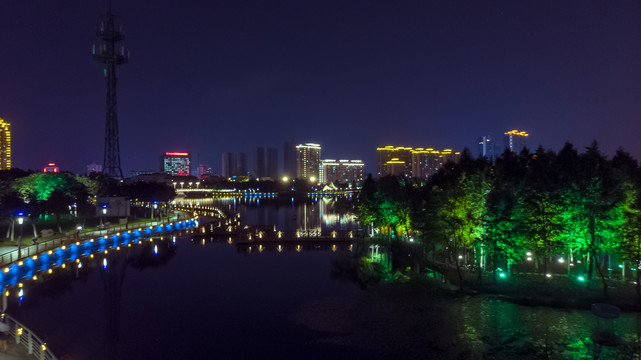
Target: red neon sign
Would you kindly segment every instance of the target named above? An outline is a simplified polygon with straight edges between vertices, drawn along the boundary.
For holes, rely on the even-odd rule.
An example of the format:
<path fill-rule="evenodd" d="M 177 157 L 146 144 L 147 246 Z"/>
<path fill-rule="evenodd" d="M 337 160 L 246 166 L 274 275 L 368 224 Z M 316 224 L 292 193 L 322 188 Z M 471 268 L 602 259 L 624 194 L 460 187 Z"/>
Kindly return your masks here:
<path fill-rule="evenodd" d="M 165 155 L 168 156 L 187 156 L 190 155 L 186 152 L 166 152 Z"/>

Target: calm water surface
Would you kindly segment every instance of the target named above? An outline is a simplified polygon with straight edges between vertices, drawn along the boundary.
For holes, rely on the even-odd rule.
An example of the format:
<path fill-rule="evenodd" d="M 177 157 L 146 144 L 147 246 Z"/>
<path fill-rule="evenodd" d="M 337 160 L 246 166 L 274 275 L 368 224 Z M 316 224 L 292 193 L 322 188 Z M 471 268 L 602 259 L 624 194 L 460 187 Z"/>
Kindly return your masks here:
<path fill-rule="evenodd" d="M 110 254 L 108 269 L 97 266 L 82 268 L 77 277 L 74 270 L 59 270 L 59 276 L 27 289 L 23 304 L 11 303 L 8 312 L 47 340 L 50 348 L 59 356 L 68 355 L 75 359 L 169 359 L 216 358 L 225 359 L 266 358 L 296 359 L 413 357 L 418 358 L 593 358 L 588 338 L 597 321 L 587 312 L 525 307 L 482 297 L 447 299 L 404 299 L 402 306 L 393 298 L 381 302 L 362 302 L 365 292 L 354 283 L 331 276 L 334 259 L 351 256 L 350 251 L 268 251 L 247 253 L 222 239 L 198 238 L 178 234 L 174 245 L 172 236 Z M 320 201 L 313 204 L 275 207 L 268 205 L 248 206 L 226 202 L 221 205 L 240 211 L 244 224 L 275 225 L 280 229 L 355 227 L 350 219 L 336 215 L 329 203 Z M 634 355 L 641 330 L 641 318 L 635 314 L 626 314 L 613 325 L 627 344 L 606 354 L 610 358 L 628 358 Z M 337 306 L 333 299 L 342 299 Z"/>

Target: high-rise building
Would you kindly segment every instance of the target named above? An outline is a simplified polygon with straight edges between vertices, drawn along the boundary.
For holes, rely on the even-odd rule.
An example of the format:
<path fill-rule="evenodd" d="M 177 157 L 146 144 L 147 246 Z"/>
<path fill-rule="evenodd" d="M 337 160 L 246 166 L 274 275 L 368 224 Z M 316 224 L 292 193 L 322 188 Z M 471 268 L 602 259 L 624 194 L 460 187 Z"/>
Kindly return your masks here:
<path fill-rule="evenodd" d="M 54 163 L 48 163 L 46 167 L 43 168 L 43 173 L 58 173 L 59 171 L 59 167 Z"/>
<path fill-rule="evenodd" d="M 452 162 L 457 163 L 460 159 L 461 153 L 459 152 L 453 152 L 452 149 L 445 149 L 440 152 L 442 157 L 442 164 L 447 164 L 445 163 Z"/>
<path fill-rule="evenodd" d="M 166 152 L 161 158 L 161 172 L 169 174 L 173 176 L 191 176 L 191 170 L 189 153 L 185 152 Z"/>
<path fill-rule="evenodd" d="M 267 148 L 266 176 L 272 179 L 278 179 L 278 152 L 277 148 Z"/>
<path fill-rule="evenodd" d="M 363 180 L 364 164 L 361 160 L 337 160 L 327 159 L 322 161 L 320 167 L 320 183 L 332 183 L 336 181 L 343 183 L 360 182 Z"/>
<path fill-rule="evenodd" d="M 412 177 L 426 179 L 431 176 L 434 175 L 443 164 L 443 159 L 441 154 L 439 151 L 432 148 L 417 148 L 412 150 Z"/>
<path fill-rule="evenodd" d="M 197 175 L 199 179 L 203 179 L 213 175 L 213 172 L 212 167 L 206 164 L 199 164 L 197 170 Z"/>
<path fill-rule="evenodd" d="M 393 146 L 389 145 L 387 146 L 377 148 L 377 173 L 379 177 L 391 175 L 411 177 L 412 165 L 412 147 Z"/>
<path fill-rule="evenodd" d="M 11 169 L 11 137 L 10 124 L 2 119 L 0 117 L 0 170 L 7 170 Z"/>
<path fill-rule="evenodd" d="M 378 176 L 394 175 L 400 177 L 413 178 L 421 178 L 425 179 L 436 173 L 443 165 L 449 161 L 457 161 L 460 156 L 460 152 L 454 152 L 450 149 L 439 151 L 432 148 L 416 148 L 397 146 L 387 146 L 377 148 L 377 158 Z"/>
<path fill-rule="evenodd" d="M 278 179 L 278 152 L 276 148 L 272 148 L 258 147 L 256 153 L 256 177 L 261 178 L 265 178 Z"/>
<path fill-rule="evenodd" d="M 481 136 L 478 140 L 478 156 L 487 158 L 491 160 L 496 158 L 501 150 L 497 146 L 496 142 L 492 136 Z"/>
<path fill-rule="evenodd" d="M 247 176 L 247 157 L 245 153 L 241 152 L 224 152 L 222 155 L 222 176 L 227 178 L 234 177 L 243 176 Z"/>
<path fill-rule="evenodd" d="M 266 177 L 266 165 L 265 148 L 263 147 L 258 147 L 256 153 L 256 177 L 261 178 Z"/>
<path fill-rule="evenodd" d="M 90 174 L 94 172 L 102 172 L 102 165 L 94 163 L 87 165 L 87 174 Z"/>
<path fill-rule="evenodd" d="M 505 137 L 504 139 L 505 143 L 505 148 L 510 150 L 510 151 L 518 153 L 522 151 L 527 145 L 527 139 L 529 135 L 527 132 L 523 131 L 516 130 L 512 130 L 504 133 Z"/>
<path fill-rule="evenodd" d="M 449 161 L 457 162 L 460 156 L 460 152 L 454 152 L 450 149 L 445 149 L 441 151 L 435 150 L 432 148 L 416 148 L 411 151 L 412 155 L 412 177 L 417 178 L 426 179 L 437 173 L 440 168 Z"/>
<path fill-rule="evenodd" d="M 289 140 L 284 142 L 283 147 L 283 175 L 293 178 L 296 174 L 297 168 L 296 170 L 297 162 L 296 164 L 297 152 L 294 140 Z"/>
<path fill-rule="evenodd" d="M 319 144 L 309 143 L 296 145 L 296 177 L 302 179 L 308 179 L 312 181 L 319 180 L 320 176 L 321 151 L 321 147 Z"/>

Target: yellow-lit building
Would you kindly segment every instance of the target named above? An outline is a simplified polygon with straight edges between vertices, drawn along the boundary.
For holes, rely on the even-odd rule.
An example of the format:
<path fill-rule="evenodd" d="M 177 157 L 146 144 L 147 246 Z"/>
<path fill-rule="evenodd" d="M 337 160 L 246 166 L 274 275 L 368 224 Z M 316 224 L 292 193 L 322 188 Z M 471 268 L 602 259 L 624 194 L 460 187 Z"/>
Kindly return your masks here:
<path fill-rule="evenodd" d="M 320 181 L 321 147 L 319 144 L 307 143 L 305 144 L 296 145 L 296 156 L 297 178 L 304 179 L 308 179 L 312 181 Z"/>
<path fill-rule="evenodd" d="M 460 156 L 460 152 L 454 152 L 450 149 L 446 149 L 441 151 L 435 150 L 432 148 L 416 148 L 412 150 L 412 177 L 426 179 L 433 175 L 445 164 L 449 161 L 457 162 Z"/>
<path fill-rule="evenodd" d="M 441 151 L 430 148 L 417 148 L 398 146 L 386 146 L 377 148 L 377 156 L 378 176 L 394 175 L 400 177 L 427 178 L 436 173 L 443 165 L 449 161 L 457 162 L 461 152 L 454 152 L 450 149 L 446 149 Z"/>
<path fill-rule="evenodd" d="M 504 133 L 505 137 L 504 142 L 505 140 L 505 148 L 509 149 L 510 151 L 518 153 L 522 151 L 527 145 L 527 139 L 529 135 L 526 131 L 512 130 Z"/>
<path fill-rule="evenodd" d="M 2 119 L 0 119 L 0 170 L 7 170 L 11 169 L 11 137 L 10 124 Z"/>
<path fill-rule="evenodd" d="M 395 146 L 388 145 L 388 146 L 377 148 L 377 174 L 379 177 L 391 175 L 411 177 L 412 163 L 411 147 Z"/>

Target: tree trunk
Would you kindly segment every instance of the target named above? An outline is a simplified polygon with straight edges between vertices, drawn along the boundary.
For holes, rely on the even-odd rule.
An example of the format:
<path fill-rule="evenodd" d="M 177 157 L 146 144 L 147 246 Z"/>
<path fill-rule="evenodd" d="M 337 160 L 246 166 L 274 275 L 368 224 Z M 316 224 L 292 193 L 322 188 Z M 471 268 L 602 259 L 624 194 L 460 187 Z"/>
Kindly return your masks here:
<path fill-rule="evenodd" d="M 587 269 L 588 285 L 590 280 L 591 281 L 593 277 L 594 264 L 592 263 L 594 262 L 594 258 L 589 252 L 587 255 Z"/>
<path fill-rule="evenodd" d="M 62 233 L 62 231 L 59 219 L 59 214 L 57 213 L 55 213 L 56 221 L 59 233 L 63 234 Z"/>
<path fill-rule="evenodd" d="M 637 282 L 635 286 L 637 290 L 637 295 L 641 296 L 641 283 L 640 285 L 641 279 L 641 275 L 639 275 L 639 270 L 638 268 L 636 272 L 637 274 Z"/>
<path fill-rule="evenodd" d="M 455 257 L 457 273 L 459 280 L 459 289 L 462 293 L 463 291 L 463 279 L 460 266 L 459 260 L 457 255 L 455 253 Z"/>
<path fill-rule="evenodd" d="M 596 261 L 596 267 L 600 277 L 601 277 L 603 285 L 604 295 L 606 300 L 609 301 L 608 288 L 607 282 L 600 266 L 599 261 L 595 260 L 598 259 L 593 249 L 592 251 L 592 256 L 594 260 L 592 261 Z"/>
<path fill-rule="evenodd" d="M 7 232 L 6 239 L 10 239 L 12 223 L 8 226 Z"/>

